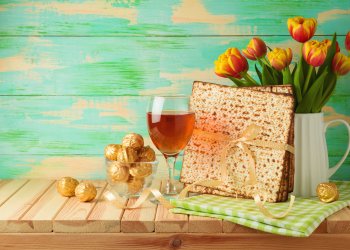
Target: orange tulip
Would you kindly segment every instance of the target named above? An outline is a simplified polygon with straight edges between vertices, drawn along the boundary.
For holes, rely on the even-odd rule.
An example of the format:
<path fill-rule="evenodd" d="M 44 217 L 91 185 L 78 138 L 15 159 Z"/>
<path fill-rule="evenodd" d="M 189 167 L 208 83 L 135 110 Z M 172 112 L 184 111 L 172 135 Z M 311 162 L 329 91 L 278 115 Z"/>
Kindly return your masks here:
<path fill-rule="evenodd" d="M 302 53 L 305 60 L 308 64 L 314 66 L 312 67 L 317 67 L 323 64 L 326 58 L 328 47 L 329 47 L 327 42 L 319 42 L 315 40 L 312 40 L 305 43 L 304 44 L 302 49 Z"/>
<path fill-rule="evenodd" d="M 297 17 L 291 18 L 288 19 L 287 24 L 289 32 L 293 39 L 299 42 L 303 43 L 311 39 L 316 31 L 317 23 L 316 19 L 312 18 L 305 18 L 298 16 Z"/>
<path fill-rule="evenodd" d="M 289 47 L 285 50 L 280 48 L 276 48 L 267 54 L 267 57 L 270 63 L 275 69 L 280 71 L 284 69 L 289 66 L 292 60 L 292 51 Z"/>
<path fill-rule="evenodd" d="M 243 75 L 247 72 L 248 68 L 249 68 L 247 60 L 240 52 L 237 48 L 230 48 L 225 51 L 225 53 L 221 54 L 218 59 L 214 62 L 215 66 L 215 72 L 218 76 L 227 78 L 230 77 L 241 79 Z"/>
<path fill-rule="evenodd" d="M 326 39 L 321 42 L 324 43 L 327 45 L 327 50 L 328 50 L 332 43 L 332 41 L 328 39 Z M 336 52 L 340 52 L 340 47 L 338 42 L 336 40 Z"/>
<path fill-rule="evenodd" d="M 350 31 L 349 31 L 346 36 L 345 41 L 345 46 L 348 52 L 349 51 L 350 53 Z"/>
<path fill-rule="evenodd" d="M 255 37 L 251 39 L 247 47 L 247 49 L 243 49 L 242 52 L 244 55 L 246 57 L 251 60 L 257 60 L 257 58 L 260 58 L 265 56 L 266 55 L 267 49 L 266 45 L 264 41 L 257 37 Z"/>
<path fill-rule="evenodd" d="M 334 57 L 332 63 L 332 70 L 338 75 L 343 75 L 347 74 L 350 70 L 350 57 L 346 57 L 348 56 L 342 54 L 339 52 L 337 52 Z"/>

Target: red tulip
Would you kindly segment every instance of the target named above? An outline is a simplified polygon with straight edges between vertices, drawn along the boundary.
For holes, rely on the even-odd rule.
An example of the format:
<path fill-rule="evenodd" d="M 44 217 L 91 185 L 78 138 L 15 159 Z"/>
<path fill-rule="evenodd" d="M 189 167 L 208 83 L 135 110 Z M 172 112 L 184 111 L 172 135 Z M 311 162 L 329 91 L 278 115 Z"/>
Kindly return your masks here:
<path fill-rule="evenodd" d="M 350 53 L 350 31 L 349 31 L 346 36 L 345 41 L 345 46 L 348 52 L 349 51 Z"/>
<path fill-rule="evenodd" d="M 268 59 L 270 63 L 275 69 L 280 71 L 284 69 L 289 66 L 292 60 L 292 51 L 289 47 L 285 50 L 280 48 L 275 48 L 275 49 L 268 53 L 267 56 Z"/>
<path fill-rule="evenodd" d="M 332 43 L 332 41 L 328 39 L 326 39 L 321 42 L 324 43 L 327 45 L 327 50 L 328 50 Z M 340 52 L 340 47 L 338 42 L 336 40 L 336 52 Z"/>
<path fill-rule="evenodd" d="M 305 18 L 298 16 L 299 17 L 290 18 L 288 19 L 287 24 L 289 32 L 293 39 L 299 42 L 303 43 L 311 39 L 316 31 L 317 23 L 316 19 L 312 18 Z"/>
<path fill-rule="evenodd" d="M 317 67 L 323 64 L 326 58 L 328 47 L 327 42 L 319 42 L 315 40 L 312 40 L 305 43 L 304 44 L 302 49 L 302 53 L 305 60 L 308 64 L 314 66 L 312 67 Z"/>
<path fill-rule="evenodd" d="M 241 55 L 240 51 L 236 48 L 230 48 L 225 51 L 225 53 L 221 54 L 218 59 L 214 62 L 215 66 L 215 72 L 218 76 L 227 78 L 230 77 L 241 79 L 243 75 L 247 72 L 248 68 L 249 68 L 247 60 L 244 56 Z"/>
<path fill-rule="evenodd" d="M 243 49 L 242 52 L 244 55 L 246 57 L 251 60 L 257 60 L 257 58 L 260 58 L 265 56 L 266 55 L 267 49 L 266 45 L 264 41 L 257 37 L 255 37 L 251 39 L 247 47 L 247 49 Z"/>
<path fill-rule="evenodd" d="M 339 52 L 337 52 L 334 57 L 332 63 L 332 70 L 338 75 L 343 75 L 347 74 L 350 70 L 350 57 L 346 57 L 348 56 L 342 54 Z"/>

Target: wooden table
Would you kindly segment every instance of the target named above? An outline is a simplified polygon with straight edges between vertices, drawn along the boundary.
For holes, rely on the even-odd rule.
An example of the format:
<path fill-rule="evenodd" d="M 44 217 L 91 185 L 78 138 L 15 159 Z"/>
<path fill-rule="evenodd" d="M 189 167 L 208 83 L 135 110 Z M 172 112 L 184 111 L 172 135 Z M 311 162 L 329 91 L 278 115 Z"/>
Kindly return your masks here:
<path fill-rule="evenodd" d="M 93 201 L 88 203 L 81 203 L 74 197 L 70 198 L 62 197 L 57 193 L 55 181 L 51 180 L 0 180 L 0 249 L 14 248 L 29 249 L 56 249 L 60 248 L 79 249 L 119 249 L 234 249 L 271 249 L 275 248 L 294 249 L 302 247 L 310 249 L 349 249 L 350 243 L 350 209 L 346 208 L 331 216 L 321 224 L 314 234 L 307 238 L 297 238 L 280 236 L 264 233 L 229 222 L 217 219 L 176 214 L 172 214 L 162 206 L 147 202 L 140 209 L 130 210 L 122 210 L 115 207 L 109 202 L 102 199 L 102 195 L 108 186 L 105 181 L 93 181 L 98 188 L 97 198 Z M 136 199 L 128 199 L 127 203 L 132 204 Z M 159 187 L 161 181 L 155 181 L 154 185 Z"/>

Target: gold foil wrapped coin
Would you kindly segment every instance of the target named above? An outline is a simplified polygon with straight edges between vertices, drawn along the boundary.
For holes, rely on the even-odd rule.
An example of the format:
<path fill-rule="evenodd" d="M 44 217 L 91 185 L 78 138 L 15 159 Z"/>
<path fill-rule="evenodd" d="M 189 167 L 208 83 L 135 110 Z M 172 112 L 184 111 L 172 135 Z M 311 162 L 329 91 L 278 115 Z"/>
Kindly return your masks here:
<path fill-rule="evenodd" d="M 108 176 L 112 182 L 125 182 L 128 180 L 129 176 L 129 171 L 128 167 L 124 164 L 120 162 L 114 161 L 115 162 L 110 162 L 108 165 L 107 172 Z"/>
<path fill-rule="evenodd" d="M 156 155 L 154 151 L 150 146 L 145 146 L 147 147 L 144 147 L 140 150 L 139 155 L 139 161 L 142 162 L 150 162 L 155 161 L 156 157 Z"/>
<path fill-rule="evenodd" d="M 123 139 L 122 140 L 122 145 L 125 147 L 130 147 L 136 149 L 134 150 L 138 150 L 141 149 L 144 145 L 144 141 L 142 136 L 138 134 L 134 133 L 130 133 L 130 134 L 125 135 Z"/>
<path fill-rule="evenodd" d="M 137 178 L 144 178 L 152 174 L 152 164 L 148 163 L 137 163 L 139 164 L 134 164 L 134 165 L 130 167 L 129 171 L 131 175 Z"/>
<path fill-rule="evenodd" d="M 75 190 L 75 194 L 78 199 L 83 202 L 87 202 L 93 200 L 96 196 L 97 192 L 96 188 L 91 182 L 83 181 L 77 186 Z"/>
<path fill-rule="evenodd" d="M 122 163 L 129 163 L 136 162 L 138 158 L 137 152 L 134 148 L 130 147 L 122 147 L 121 151 L 120 149 L 117 156 L 117 160 Z"/>
<path fill-rule="evenodd" d="M 338 200 L 339 196 L 339 193 L 337 187 L 334 183 L 321 183 L 317 186 L 316 193 L 317 191 L 317 195 L 322 202 L 329 203 Z"/>
<path fill-rule="evenodd" d="M 57 182 L 57 183 L 56 187 L 58 192 L 63 196 L 67 197 L 71 197 L 75 195 L 75 190 L 76 186 L 80 183 L 75 179 L 70 177 L 61 177 Z"/>
<path fill-rule="evenodd" d="M 117 144 L 110 144 L 106 146 L 104 151 L 105 155 L 105 156 L 108 160 L 112 160 L 113 161 L 117 160 L 117 155 L 119 151 L 122 147 L 121 145 Z"/>
<path fill-rule="evenodd" d="M 127 183 L 128 185 L 128 189 L 129 193 L 134 194 L 142 190 L 144 184 L 144 180 L 145 179 L 141 178 L 130 177 Z"/>

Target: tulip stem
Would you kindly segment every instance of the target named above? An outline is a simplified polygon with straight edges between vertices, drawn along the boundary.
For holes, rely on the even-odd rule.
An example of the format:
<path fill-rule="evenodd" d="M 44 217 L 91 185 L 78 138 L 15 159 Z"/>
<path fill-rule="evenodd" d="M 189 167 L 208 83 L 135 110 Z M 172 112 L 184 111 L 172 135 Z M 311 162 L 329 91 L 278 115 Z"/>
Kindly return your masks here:
<path fill-rule="evenodd" d="M 309 83 L 312 73 L 314 67 L 312 65 L 308 65 L 308 70 L 305 82 L 303 88 L 303 94 L 305 94 L 307 92 Z"/>
<path fill-rule="evenodd" d="M 282 70 L 283 78 L 283 84 L 290 84 L 294 83 L 292 81 L 292 79 L 291 75 L 290 70 L 288 65 L 286 68 Z"/>
<path fill-rule="evenodd" d="M 248 82 L 250 86 L 255 86 L 259 85 L 248 73 L 244 73 L 243 76 L 244 79 L 248 81 L 246 82 Z"/>

